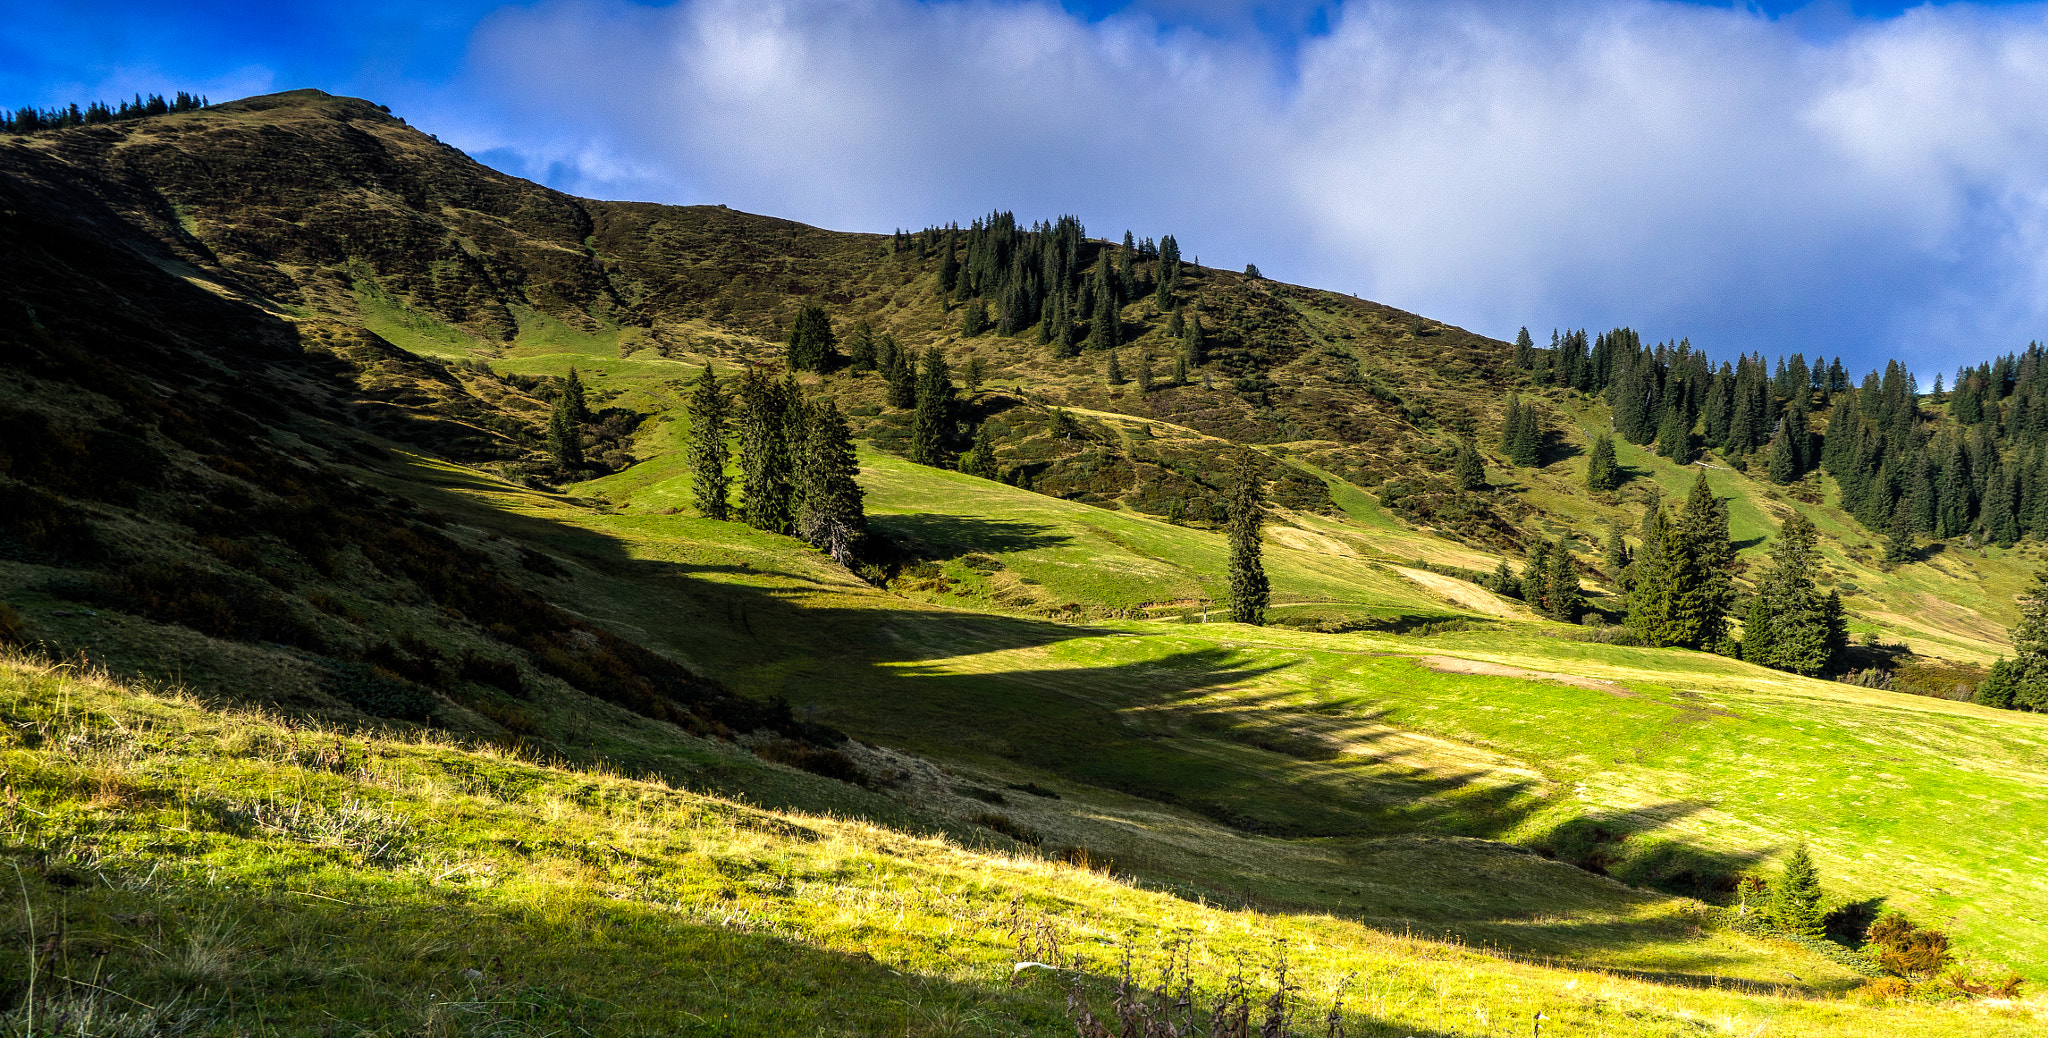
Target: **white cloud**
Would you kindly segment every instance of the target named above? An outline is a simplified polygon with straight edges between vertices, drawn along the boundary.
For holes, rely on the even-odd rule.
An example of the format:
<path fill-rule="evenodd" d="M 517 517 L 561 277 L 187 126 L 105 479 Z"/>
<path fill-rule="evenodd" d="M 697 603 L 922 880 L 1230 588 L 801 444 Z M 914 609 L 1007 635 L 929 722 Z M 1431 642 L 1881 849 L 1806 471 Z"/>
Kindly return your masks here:
<path fill-rule="evenodd" d="M 1011 208 L 1026 220 L 1075 211 L 1099 233 L 1174 234 L 1212 265 L 1256 260 L 1269 275 L 1359 293 L 1506 337 L 1518 326 L 1635 324 L 1654 336 L 1690 335 L 1724 357 L 1741 348 L 1909 357 L 1926 373 L 2048 331 L 2048 22 L 2041 8 L 1921 8 L 1893 21 L 1832 23 L 1824 34 L 1738 11 L 1638 0 L 1551 6 L 1356 2 L 1330 8 L 1329 28 L 1284 53 L 1257 37 L 1159 20 L 1216 5 L 1160 1 L 1090 24 L 1047 2 L 695 0 L 655 11 L 616 0 L 563 0 L 488 18 L 473 40 L 469 89 L 499 102 L 497 119 L 446 134 L 474 149 L 505 148 L 567 190 L 718 203 L 834 227 L 883 231 Z"/>

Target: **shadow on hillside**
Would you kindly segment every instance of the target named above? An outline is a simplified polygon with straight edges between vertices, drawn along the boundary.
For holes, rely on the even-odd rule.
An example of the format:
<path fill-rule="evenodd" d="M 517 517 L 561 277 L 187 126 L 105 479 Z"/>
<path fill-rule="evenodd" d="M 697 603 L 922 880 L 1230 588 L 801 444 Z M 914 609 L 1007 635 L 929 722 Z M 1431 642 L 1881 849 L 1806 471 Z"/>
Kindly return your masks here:
<path fill-rule="evenodd" d="M 1058 546 L 1072 540 L 1068 535 L 1052 533 L 1053 527 L 1041 524 L 953 515 L 892 513 L 871 516 L 868 524 L 900 544 L 929 558 L 950 559 L 976 552 L 1006 553 Z"/>

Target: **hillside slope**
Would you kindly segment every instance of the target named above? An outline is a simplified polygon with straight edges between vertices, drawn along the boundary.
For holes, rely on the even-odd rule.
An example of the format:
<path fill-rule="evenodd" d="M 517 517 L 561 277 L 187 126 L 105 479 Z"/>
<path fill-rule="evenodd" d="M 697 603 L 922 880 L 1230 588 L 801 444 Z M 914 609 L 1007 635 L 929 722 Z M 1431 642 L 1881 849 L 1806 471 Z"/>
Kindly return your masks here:
<path fill-rule="evenodd" d="M 840 234 L 711 207 L 663 207 L 578 200 L 486 170 L 367 103 L 301 91 L 149 120 L 6 140 L 0 147 L 1 600 L 0 635 L 233 702 L 339 725 L 411 725 L 552 760 L 1047 861 L 1093 861 L 1185 900 L 1345 919 L 1701 984 L 1729 978 L 1839 993 L 1862 978 L 1824 955 L 1699 925 L 1796 841 L 1812 843 L 1836 902 L 1883 900 L 1954 928 L 1969 962 L 2048 974 L 2048 923 L 2025 914 L 2040 893 L 2033 856 L 1999 834 L 2048 830 L 2034 785 L 2043 737 L 2035 717 L 1795 678 L 1709 656 L 1593 644 L 1461 579 L 1537 533 L 1585 538 L 1609 518 L 1633 522 L 1651 482 L 1678 490 L 1692 474 L 1629 447 L 1630 490 L 1585 495 L 1569 449 L 1540 469 L 1493 469 L 1486 493 L 1455 491 L 1444 472 L 1459 435 L 1492 441 L 1502 391 L 1520 383 L 1505 345 L 1350 297 L 1190 267 L 1182 288 L 1214 332 L 1208 376 L 1143 395 L 1104 383 L 1099 354 L 1059 361 L 1026 335 L 965 337 L 937 289 L 938 261 L 886 236 Z M 689 500 L 679 379 L 775 357 L 796 308 L 813 298 L 908 345 L 984 358 L 987 386 L 962 413 L 1003 431 L 998 453 L 1034 490 L 913 465 L 894 454 L 906 422 L 871 373 L 805 376 L 861 420 L 870 515 L 901 553 L 887 587 L 872 586 L 790 539 L 676 513 Z M 1828 533 L 1832 579 L 1856 584 L 1860 628 L 1968 662 L 1995 655 L 2029 548 L 1956 550 L 1888 571 L 1870 560 L 1868 536 L 1839 512 L 1716 469 L 1751 558 L 1788 508 L 1809 511 Z M 1222 544 L 1200 511 L 1222 459 L 1246 442 L 1269 457 L 1283 508 L 1267 545 L 1281 629 L 1200 624 L 1224 587 Z M 572 364 L 592 389 L 591 465 L 564 484 L 541 462 L 547 402 Z M 1127 355 L 1168 342 L 1166 314 L 1142 297 L 1122 312 Z M 1600 404 L 1554 391 L 1567 448 L 1603 420 Z"/>

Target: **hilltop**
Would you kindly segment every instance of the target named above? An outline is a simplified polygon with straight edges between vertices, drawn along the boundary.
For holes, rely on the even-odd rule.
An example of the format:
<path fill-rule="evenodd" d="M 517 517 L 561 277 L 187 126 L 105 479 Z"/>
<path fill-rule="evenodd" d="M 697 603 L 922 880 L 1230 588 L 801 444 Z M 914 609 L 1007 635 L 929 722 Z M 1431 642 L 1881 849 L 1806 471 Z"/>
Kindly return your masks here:
<path fill-rule="evenodd" d="M 110 718 L 153 700 L 125 682 L 166 683 L 207 704 L 444 753 L 449 767 L 564 790 L 593 773 L 666 811 L 725 813 L 742 796 L 768 833 L 743 871 L 766 884 L 775 856 L 812 856 L 783 825 L 906 846 L 976 878 L 975 897 L 1026 897 L 1077 882 L 1125 907 L 1095 930 L 1227 926 L 1244 917 L 1390 965 L 1456 955 L 1522 1013 L 1571 976 L 1511 958 L 1633 972 L 1654 1021 L 1579 1021 L 1583 1033 L 1680 1033 L 1679 1019 L 1805 1013 L 1796 1000 L 1858 990 L 1872 965 L 1844 947 L 1790 943 L 1728 925 L 1739 885 L 1806 841 L 1838 906 L 1895 906 L 1951 931 L 1976 976 L 2048 975 L 2048 924 L 2026 914 L 2043 891 L 2019 834 L 2044 827 L 2034 780 L 2048 736 L 2034 715 L 1784 674 L 1708 654 L 1617 645 L 1473 583 L 1539 535 L 1573 546 L 1596 607 L 1611 602 L 1594 541 L 1701 472 L 1622 441 L 1620 491 L 1585 491 L 1586 451 L 1614 419 L 1601 396 L 1541 379 L 1512 346 L 1366 300 L 1185 264 L 1175 299 L 1203 322 L 1208 356 L 1178 385 L 1163 373 L 1179 343 L 1157 293 L 1133 293 L 1115 318 L 1123 363 L 1152 350 L 1162 370 L 1150 393 L 1108 381 L 1102 350 L 1063 359 L 1029 327 L 964 334 L 969 303 L 941 298 L 943 228 L 896 236 L 832 232 L 729 210 L 581 200 L 488 170 L 371 103 L 303 91 L 0 142 L 0 452 L 0 637 L 113 672 L 86 692 Z M 798 313 L 822 302 L 842 343 L 865 332 L 982 367 L 980 392 L 963 392 L 954 448 L 987 429 L 1007 482 L 910 463 L 882 375 L 844 367 L 800 380 L 855 418 L 871 526 L 894 552 L 875 573 L 854 574 L 793 539 L 690 515 L 685 379 L 780 361 Z M 1999 652 L 2037 546 L 1942 542 L 1908 565 L 1886 564 L 1825 474 L 1784 487 L 1707 456 L 1744 559 L 1757 560 L 1793 510 L 1821 527 L 1827 581 L 1844 592 L 1868 661 L 1951 696 Z M 1227 458 L 1244 445 L 1265 457 L 1278 510 L 1266 538 L 1276 626 L 1203 623 L 1225 589 L 1223 544 L 1206 509 Z M 854 947 L 753 904 L 733 864 L 613 846 L 646 874 L 732 889 L 764 936 L 719 954 L 735 979 L 773 948 Z M 92 822 L 14 837 L 25 871 L 130 880 L 130 859 L 77 857 Z M 591 389 L 582 470 L 548 463 L 545 422 L 571 366 Z M 452 813 L 424 799 L 389 807 L 450 866 L 484 851 Z M 1509 392 L 1543 409 L 1540 464 L 1516 467 L 1498 450 Z M 1813 1034 L 1948 1027 L 1918 1010 L 1831 1007 Z M 282 771 L 243 791 L 194 770 L 177 809 L 273 796 Z M 879 943 L 864 954 L 922 984 L 954 984 L 961 970 Z M 1487 453 L 1487 489 L 1457 487 L 1451 458 L 1466 440 Z M 36 811 L 92 813 L 84 786 L 52 778 Z M 1687 986 L 1783 987 L 1790 1002 L 1722 1003 Z M 361 783 L 321 790 L 322 811 L 384 795 Z M 1122 245 L 1088 237 L 1075 245 L 1076 268 L 1120 256 Z M 555 847 L 541 869 L 614 868 Z M 1450 1032 L 1437 990 L 1427 1015 L 1376 1014 Z M 1380 967 L 1341 950 L 1318 980 Z M 876 1004 L 908 996 L 854 963 Z M 250 845 L 251 890 L 280 867 Z M 50 698 L 17 677 L 16 710 Z M 175 729 L 212 724 L 187 701 Z M 198 869 L 199 845 L 161 850 Z M 192 886 L 181 912 L 215 911 Z"/>

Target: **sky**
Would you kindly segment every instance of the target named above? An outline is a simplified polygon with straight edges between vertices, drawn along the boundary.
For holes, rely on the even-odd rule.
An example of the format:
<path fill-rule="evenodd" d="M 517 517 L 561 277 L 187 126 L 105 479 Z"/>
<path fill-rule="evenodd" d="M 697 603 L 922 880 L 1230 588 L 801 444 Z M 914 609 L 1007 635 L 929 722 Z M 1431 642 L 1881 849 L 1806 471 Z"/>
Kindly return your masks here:
<path fill-rule="evenodd" d="M 2048 3 L 1539 1 L 1535 0 L 765 0 L 269 3 L 0 0 L 0 105 L 48 105 L 190 89 L 216 100 L 307 86 L 375 100 L 492 166 L 583 196 L 719 204 L 837 229 L 885 232 L 1012 210 L 1026 222 L 1073 212 L 1099 237 L 1174 235 L 1191 259 L 1377 300 L 1494 336 L 1631 325 L 1651 340 L 1687 338 L 1719 359 L 1750 351 L 1840 356 L 1858 373 L 1901 357 L 1923 378 L 2048 338 Z"/>

